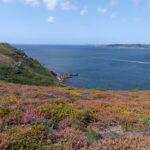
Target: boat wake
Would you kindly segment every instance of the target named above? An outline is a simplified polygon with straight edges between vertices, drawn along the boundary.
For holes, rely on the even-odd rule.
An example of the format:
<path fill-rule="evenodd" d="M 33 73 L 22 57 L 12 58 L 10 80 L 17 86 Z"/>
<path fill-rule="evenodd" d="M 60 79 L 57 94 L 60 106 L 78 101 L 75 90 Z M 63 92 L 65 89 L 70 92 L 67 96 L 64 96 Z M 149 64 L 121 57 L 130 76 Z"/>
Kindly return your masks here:
<path fill-rule="evenodd" d="M 150 65 L 150 62 L 138 61 L 125 60 L 121 59 L 111 59 L 101 58 L 99 59 L 108 60 L 114 61 L 123 62 L 132 63 L 141 64 Z"/>
<path fill-rule="evenodd" d="M 116 59 L 111 59 L 115 61 L 126 62 L 130 63 L 143 64 L 150 65 L 150 62 L 137 61 L 124 60 Z"/>

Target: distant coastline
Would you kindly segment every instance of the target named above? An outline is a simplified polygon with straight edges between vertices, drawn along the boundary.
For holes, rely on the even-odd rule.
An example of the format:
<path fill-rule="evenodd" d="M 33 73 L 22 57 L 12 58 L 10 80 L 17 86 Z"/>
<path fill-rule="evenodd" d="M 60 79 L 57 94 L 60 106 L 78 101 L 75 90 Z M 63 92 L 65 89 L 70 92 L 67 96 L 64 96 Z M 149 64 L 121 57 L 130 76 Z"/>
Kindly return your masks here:
<path fill-rule="evenodd" d="M 60 46 L 58 47 L 67 46 L 75 46 L 80 47 L 78 46 L 83 47 L 81 46 L 85 47 L 83 46 L 89 46 L 104 47 L 108 47 L 123 48 L 145 48 L 150 49 L 150 44 L 96 44 L 98 45 L 94 44 L 63 44 L 65 45 L 61 44 L 11 44 L 15 47 L 26 46 L 26 45 L 30 46 L 28 45 L 33 46 Z"/>
<path fill-rule="evenodd" d="M 150 49 L 150 44 L 110 44 L 106 45 L 103 45 L 107 47 L 121 48 L 139 48 Z"/>

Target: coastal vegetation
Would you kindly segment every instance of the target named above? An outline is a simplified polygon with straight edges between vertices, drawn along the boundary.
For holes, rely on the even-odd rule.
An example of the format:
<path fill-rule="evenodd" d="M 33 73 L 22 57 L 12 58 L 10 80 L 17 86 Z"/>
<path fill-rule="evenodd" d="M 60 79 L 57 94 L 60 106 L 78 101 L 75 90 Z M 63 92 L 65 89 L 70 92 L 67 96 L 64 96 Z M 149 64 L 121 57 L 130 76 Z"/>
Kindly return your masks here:
<path fill-rule="evenodd" d="M 34 85 L 53 86 L 60 86 L 61 84 L 58 80 L 55 73 L 51 71 L 50 71 L 44 67 L 36 60 L 29 57 L 22 51 L 13 47 L 10 45 L 6 43 L 1 43 L 0 46 L 0 80 L 4 80 L 10 82 L 22 84 Z"/>
<path fill-rule="evenodd" d="M 150 91 L 137 91 L 139 90 L 131 91 L 107 91 L 98 89 L 88 90 L 81 90 L 68 87 L 51 87 L 19 85 L 2 81 L 0 81 L 0 149 L 7 150 L 80 150 L 124 150 L 149 150 L 150 144 Z"/>

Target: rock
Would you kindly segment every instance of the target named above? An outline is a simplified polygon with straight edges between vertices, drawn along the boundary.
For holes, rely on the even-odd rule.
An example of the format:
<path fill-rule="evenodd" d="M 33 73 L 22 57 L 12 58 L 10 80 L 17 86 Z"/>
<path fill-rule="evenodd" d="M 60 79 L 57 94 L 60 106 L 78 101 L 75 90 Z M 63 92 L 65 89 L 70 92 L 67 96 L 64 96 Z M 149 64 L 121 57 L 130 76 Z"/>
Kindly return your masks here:
<path fill-rule="evenodd" d="M 53 94 L 48 94 L 48 98 L 51 99 L 55 98 L 57 97 Z"/>
<path fill-rule="evenodd" d="M 66 80 L 75 76 L 79 76 L 79 74 L 77 73 L 64 73 L 60 74 L 57 74 L 57 79 L 61 82 L 65 82 Z"/>

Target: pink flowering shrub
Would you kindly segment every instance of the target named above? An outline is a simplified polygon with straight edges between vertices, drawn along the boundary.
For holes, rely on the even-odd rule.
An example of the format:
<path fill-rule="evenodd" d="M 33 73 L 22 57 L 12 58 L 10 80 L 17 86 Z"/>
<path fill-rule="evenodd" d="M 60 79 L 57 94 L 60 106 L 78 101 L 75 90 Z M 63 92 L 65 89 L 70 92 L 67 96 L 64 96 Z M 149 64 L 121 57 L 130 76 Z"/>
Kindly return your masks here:
<path fill-rule="evenodd" d="M 84 147 L 86 142 L 85 138 L 82 132 L 81 131 L 69 128 L 65 128 L 67 129 L 62 130 L 56 134 L 56 141 L 59 143 L 63 143 L 64 146 L 66 150 L 76 150 L 80 149 Z"/>
<path fill-rule="evenodd" d="M 23 118 L 23 123 L 26 124 L 31 123 L 31 122 L 34 118 L 33 114 L 31 113 L 33 112 L 28 111 L 24 113 Z"/>

